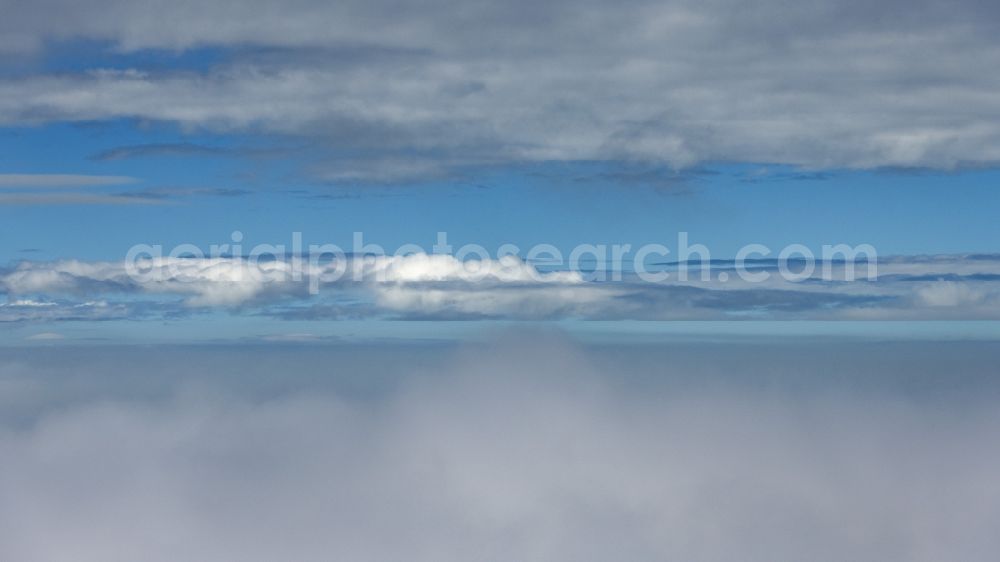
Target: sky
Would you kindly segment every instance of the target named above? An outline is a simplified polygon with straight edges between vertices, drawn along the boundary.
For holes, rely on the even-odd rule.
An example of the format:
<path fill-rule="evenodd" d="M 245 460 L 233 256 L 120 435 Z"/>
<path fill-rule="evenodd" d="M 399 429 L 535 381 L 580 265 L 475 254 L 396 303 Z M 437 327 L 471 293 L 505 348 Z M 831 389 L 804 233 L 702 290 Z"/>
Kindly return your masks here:
<path fill-rule="evenodd" d="M 276 560 L 423 561 L 993 561 L 1000 546 L 1000 460 L 995 443 L 1000 426 L 1000 72 L 1000 4 L 985 0 L 758 0 L 433 0 L 417 3 L 392 0 L 0 0 L 0 560 L 50 562 Z"/>

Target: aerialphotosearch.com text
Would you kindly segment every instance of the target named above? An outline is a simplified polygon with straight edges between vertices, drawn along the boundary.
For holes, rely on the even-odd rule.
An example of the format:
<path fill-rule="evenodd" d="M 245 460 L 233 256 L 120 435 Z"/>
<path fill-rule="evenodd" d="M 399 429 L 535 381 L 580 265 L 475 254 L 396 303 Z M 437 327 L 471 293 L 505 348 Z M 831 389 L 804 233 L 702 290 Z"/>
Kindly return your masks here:
<path fill-rule="evenodd" d="M 124 262 L 129 276 L 139 281 L 148 281 L 165 275 L 177 282 L 193 260 L 203 260 L 206 265 L 226 265 L 234 275 L 249 275 L 256 279 L 291 281 L 308 280 L 311 292 L 323 284 L 342 282 L 386 281 L 386 275 L 395 268 L 418 265 L 428 271 L 422 279 L 435 279 L 435 267 L 468 282 L 485 279 L 544 282 L 566 282 L 568 272 L 580 281 L 703 282 L 725 282 L 764 283 L 777 274 L 785 281 L 796 282 L 812 279 L 828 281 L 854 281 L 859 275 L 868 280 L 877 279 L 878 251 L 871 245 L 826 244 L 818 256 L 805 244 L 792 244 L 776 249 L 756 242 L 742 246 L 732 258 L 715 259 L 707 245 L 692 242 L 688 232 L 679 232 L 672 248 L 660 243 L 633 244 L 580 244 L 567 251 L 545 242 L 526 248 L 504 243 L 491 252 L 480 244 L 466 244 L 456 247 L 448 242 L 448 232 L 438 232 L 433 245 L 405 244 L 390 250 L 366 239 L 363 232 L 354 232 L 349 249 L 332 243 L 306 244 L 301 232 L 292 232 L 290 244 L 257 244 L 245 248 L 243 232 L 233 231 L 228 242 L 210 245 L 207 250 L 194 244 L 182 244 L 168 248 L 154 244 L 137 244 L 128 251 Z"/>

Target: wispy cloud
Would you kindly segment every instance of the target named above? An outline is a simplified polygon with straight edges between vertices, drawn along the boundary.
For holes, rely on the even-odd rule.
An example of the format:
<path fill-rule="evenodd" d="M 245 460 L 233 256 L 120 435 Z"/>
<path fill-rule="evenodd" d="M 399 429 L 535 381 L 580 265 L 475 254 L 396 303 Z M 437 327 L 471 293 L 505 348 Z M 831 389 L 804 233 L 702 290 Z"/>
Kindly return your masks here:
<path fill-rule="evenodd" d="M 248 190 L 236 188 L 206 187 L 152 187 L 111 192 L 106 188 L 137 183 L 139 179 L 123 176 L 104 176 L 49 174 L 0 174 L 0 205 L 157 205 L 173 203 L 177 199 L 202 196 L 221 197 L 238 197 L 250 194 Z M 75 188 L 71 191 L 64 191 L 68 188 Z"/>
<path fill-rule="evenodd" d="M 110 303 L 104 300 L 92 301 L 72 301 L 64 299 L 52 300 L 38 300 L 30 299 L 15 299 L 0 303 L 0 323 L 83 321 L 93 321 L 134 319 L 140 317 L 139 308 L 125 303 Z"/>
<path fill-rule="evenodd" d="M 109 161 L 150 157 L 196 157 L 200 156 L 213 157 L 226 157 L 255 158 L 281 155 L 287 152 L 287 149 L 269 148 L 229 147 L 212 146 L 190 143 L 153 143 L 147 144 L 121 146 L 108 149 L 92 155 L 91 159 L 99 161 Z"/>
<path fill-rule="evenodd" d="M 39 333 L 33 334 L 23 338 L 27 341 L 32 341 L 36 342 L 43 341 L 57 341 L 65 339 L 65 336 L 59 333 L 53 332 L 43 332 Z"/>
<path fill-rule="evenodd" d="M 109 149 L 99 152 L 91 156 L 92 160 L 105 161 L 154 156 L 215 156 L 229 154 L 227 149 L 190 143 L 160 143 L 158 144 L 149 144 L 122 146 Z"/>
<path fill-rule="evenodd" d="M 157 187 L 147 189 L 128 191 L 116 193 L 114 197 L 131 198 L 155 201 L 164 201 L 189 197 L 205 196 L 210 197 L 242 197 L 254 193 L 248 190 L 235 188 L 189 187 Z"/>
<path fill-rule="evenodd" d="M 86 175 L 78 174 L 0 174 L 0 188 L 69 188 L 78 187 L 82 188 L 93 187 L 125 185 L 138 182 L 137 178 L 123 176 Z"/>
<path fill-rule="evenodd" d="M 67 192 L 37 192 L 27 193 L 23 192 L 9 193 L 0 192 L 0 205 L 153 205 L 167 203 L 162 198 L 144 197 L 126 193 L 114 194 Z"/>

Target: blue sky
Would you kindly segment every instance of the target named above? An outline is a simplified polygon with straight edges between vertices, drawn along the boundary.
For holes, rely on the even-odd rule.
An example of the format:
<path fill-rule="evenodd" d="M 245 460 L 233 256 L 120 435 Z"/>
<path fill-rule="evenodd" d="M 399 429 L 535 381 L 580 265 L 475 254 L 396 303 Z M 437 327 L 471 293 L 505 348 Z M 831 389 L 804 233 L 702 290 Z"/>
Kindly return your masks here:
<path fill-rule="evenodd" d="M 25 258 L 20 250 L 37 249 L 38 258 L 115 259 L 136 243 L 204 245 L 227 242 L 232 231 L 241 230 L 251 242 L 286 243 L 293 231 L 302 231 L 307 240 L 348 245 L 353 231 L 364 231 L 372 240 L 391 248 L 410 242 L 431 246 L 438 231 L 447 231 L 453 240 L 494 248 L 508 242 L 523 245 L 546 242 L 566 249 L 582 243 L 673 243 L 681 230 L 722 257 L 731 257 L 746 243 L 760 243 L 776 248 L 799 242 L 818 249 L 823 243 L 873 244 L 882 254 L 991 253 L 1000 234 L 994 211 L 1000 207 L 999 173 L 992 169 L 952 171 L 926 170 L 808 170 L 773 164 L 704 164 L 696 170 L 678 172 L 666 167 L 645 168 L 618 162 L 535 163 L 469 170 L 463 177 L 387 185 L 335 185 L 313 182 L 301 172 L 305 157 L 290 141 L 259 136 L 180 132 L 174 127 L 121 120 L 108 123 L 59 124 L 6 128 L 0 132 L 0 164 L 6 173 L 109 175 L 135 177 L 135 183 L 95 189 L 106 194 L 163 192 L 164 199 L 137 200 L 135 204 L 6 205 L 0 208 L 3 221 L 3 259 Z M 101 161 L 100 154 L 133 146 L 156 146 L 166 153 Z M 182 152 L 187 145 L 227 151 L 258 149 L 262 154 L 242 155 Z M 192 195 L 166 195 L 191 190 Z"/>

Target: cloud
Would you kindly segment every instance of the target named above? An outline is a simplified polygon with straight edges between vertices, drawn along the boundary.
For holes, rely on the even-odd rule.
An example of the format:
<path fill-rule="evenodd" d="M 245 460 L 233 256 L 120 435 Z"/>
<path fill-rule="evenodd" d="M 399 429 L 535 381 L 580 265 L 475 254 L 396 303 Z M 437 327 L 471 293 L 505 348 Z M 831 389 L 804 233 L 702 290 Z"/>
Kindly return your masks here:
<path fill-rule="evenodd" d="M 438 0 L 415 10 L 360 0 L 333 4 L 302 0 L 275 8 L 265 3 L 233 5 L 215 0 L 189 5 L 156 1 L 157 21 L 125 1 L 103 0 L 87 11 L 65 0 L 11 6 L 1 28 L 6 48 L 21 52 L 61 41 L 88 40 L 106 46 L 107 65 L 67 73 L 18 75 L 0 81 L 0 124 L 133 118 L 174 123 L 188 130 L 285 135 L 315 147 L 307 169 L 317 178 L 336 182 L 395 181 L 460 173 L 471 166 L 558 161 L 621 161 L 679 170 L 707 162 L 777 163 L 812 169 L 900 167 L 956 168 L 1000 163 L 1000 126 L 996 125 L 998 77 L 982 70 L 1000 65 L 996 7 L 980 0 L 959 0 L 944 8 L 938 2 L 810 2 L 791 7 L 779 0 L 757 1 L 751 11 L 735 0 L 659 2 L 636 0 L 612 6 L 598 1 L 488 4 Z M 223 53 L 209 68 L 145 68 L 120 55 L 154 48 L 176 52 L 205 48 Z"/>
<path fill-rule="evenodd" d="M 92 188 L 126 185 L 138 182 L 136 178 L 120 176 L 65 174 L 0 174 L 0 205 L 115 205 L 158 204 L 162 202 L 141 199 L 133 196 L 134 192 L 108 193 L 87 191 Z M 74 191 L 58 191 L 58 189 L 75 188 Z"/>
<path fill-rule="evenodd" d="M 887 350 L 884 345 L 828 343 L 822 346 L 636 346 L 581 349 L 539 333 L 462 349 L 374 346 L 361 353 L 353 346 L 295 344 L 240 348 L 186 347 L 57 350 L 45 357 L 6 350 L 0 360 L 0 454 L 5 459 L 0 481 L 0 558 L 12 560 L 275 560 L 522 560 L 526 561 L 649 560 L 989 560 L 999 547 L 1000 493 L 994 481 L 1000 457 L 992 445 L 1000 428 L 992 344 L 960 345 L 913 343 Z M 953 374 L 956 364 L 965 368 L 959 387 Z M 825 364 L 840 376 L 824 376 Z"/>
<path fill-rule="evenodd" d="M 145 144 L 121 146 L 105 150 L 94 154 L 91 159 L 101 161 L 108 161 L 149 157 L 161 157 L 204 156 L 249 157 L 272 156 L 278 155 L 286 151 L 278 149 L 233 148 L 203 145 L 191 143 L 154 143 Z"/>
<path fill-rule="evenodd" d="M 39 333 L 33 334 L 24 338 L 27 341 L 56 341 L 64 339 L 66 337 L 61 334 L 53 332 L 41 332 Z"/>
<path fill-rule="evenodd" d="M 128 303 L 111 303 L 102 300 L 77 302 L 65 300 L 14 299 L 0 303 L 0 323 L 19 322 L 35 322 L 94 321 L 136 319 L 142 316 L 140 308 Z M 49 339 L 35 335 L 28 339 Z"/>
<path fill-rule="evenodd" d="M 211 156 L 226 155 L 228 151 L 222 148 L 186 143 L 161 143 L 157 144 L 148 144 L 123 146 L 105 150 L 93 155 L 91 159 L 102 161 L 115 160 L 153 156 Z"/>
<path fill-rule="evenodd" d="M 92 189 L 136 183 L 138 179 L 125 176 L 84 175 L 68 174 L 0 174 L 0 205 L 123 205 L 164 204 L 163 197 L 153 197 L 149 195 L 161 193 L 157 191 L 125 191 L 117 193 L 108 193 Z M 208 192 L 211 190 L 187 190 L 192 193 Z M 72 191 L 58 191 L 58 189 L 76 188 Z M 10 188 L 14 191 L 4 191 Z"/>
<path fill-rule="evenodd" d="M 292 259 L 229 258 L 156 258 L 139 260 L 129 267 L 123 262 L 87 262 L 76 260 L 49 262 L 22 261 L 13 269 L 0 276 L 0 289 L 11 295 L 79 295 L 145 293 L 165 295 L 185 295 L 190 306 L 238 306 L 262 299 L 279 299 L 294 296 L 305 297 L 311 286 L 344 286 L 353 283 L 378 292 L 391 291 L 391 287 L 415 287 L 418 292 L 428 283 L 453 283 L 463 286 L 491 287 L 500 284 L 545 284 L 577 285 L 583 282 L 579 274 L 570 272 L 542 273 L 514 256 L 474 263 L 463 263 L 450 255 L 415 255 L 348 258 L 322 263 L 318 260 Z"/>
<path fill-rule="evenodd" d="M 57 188 L 80 187 L 92 187 L 122 185 L 138 182 L 137 179 L 125 176 L 82 175 L 76 174 L 0 174 L 0 188 Z"/>
<path fill-rule="evenodd" d="M 811 277 L 798 281 L 782 277 L 774 260 L 760 260 L 750 265 L 753 275 L 768 274 L 768 279 L 757 281 L 739 277 L 731 261 L 715 260 L 706 279 L 696 269 L 683 278 L 676 262 L 661 266 L 668 278 L 648 282 L 627 270 L 619 281 L 574 271 L 542 271 L 515 256 L 466 263 L 448 255 L 414 254 L 402 256 L 281 257 L 157 258 L 138 261 L 131 270 L 122 262 L 88 262 L 76 260 L 49 262 L 24 261 L 0 274 L 0 288 L 12 303 L 38 298 L 121 300 L 138 313 L 186 314 L 185 310 L 219 308 L 289 319 L 343 319 L 376 318 L 431 319 L 571 319 L 618 320 L 806 319 L 815 320 L 866 319 L 879 320 L 1000 319 L 1000 259 L 996 256 L 902 256 L 882 258 L 877 266 L 878 278 L 867 278 L 867 264 L 858 265 L 852 282 L 845 262 L 817 263 Z M 145 306 L 135 308 L 134 298 L 144 299 Z M 31 315 L 19 314 L 11 318 L 30 319 Z M 830 268 L 830 277 L 822 277 L 825 268 Z M 796 272 L 803 264 L 790 265 Z"/>
<path fill-rule="evenodd" d="M 23 262 L 3 277 L 2 287 L 8 294 L 23 295 L 30 294 L 71 295 L 124 294 L 146 292 L 163 295 L 187 295 L 192 306 L 217 306 L 238 305 L 269 292 L 279 294 L 292 284 L 284 285 L 290 265 L 283 262 L 262 263 L 259 268 L 252 269 L 248 263 L 240 259 L 190 259 L 178 258 L 159 260 L 150 264 L 151 270 L 140 277 L 130 275 L 123 262 L 97 262 L 65 261 L 46 263 Z"/>
<path fill-rule="evenodd" d="M 96 193 L 62 192 L 27 193 L 0 193 L 0 205 L 153 205 L 166 203 L 160 198 L 138 195 L 134 193 L 104 194 Z"/>
<path fill-rule="evenodd" d="M 253 192 L 244 189 L 232 188 L 188 187 L 159 187 L 118 193 L 113 197 L 120 198 L 130 198 L 147 201 L 153 204 L 157 201 L 166 202 L 173 199 L 204 196 L 213 197 L 240 197 L 249 195 Z"/>

